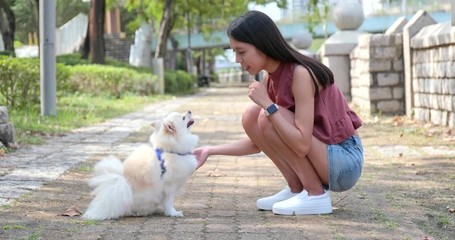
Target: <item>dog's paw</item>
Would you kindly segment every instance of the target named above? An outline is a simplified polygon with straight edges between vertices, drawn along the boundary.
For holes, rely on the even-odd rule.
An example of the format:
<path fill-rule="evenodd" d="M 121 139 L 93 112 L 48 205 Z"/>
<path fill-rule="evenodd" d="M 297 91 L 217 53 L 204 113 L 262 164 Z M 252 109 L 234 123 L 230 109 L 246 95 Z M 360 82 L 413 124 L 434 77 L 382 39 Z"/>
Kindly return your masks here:
<path fill-rule="evenodd" d="M 173 209 L 169 211 L 165 211 L 165 216 L 176 217 L 183 217 L 183 215 L 182 211 L 177 211 L 174 209 Z"/>

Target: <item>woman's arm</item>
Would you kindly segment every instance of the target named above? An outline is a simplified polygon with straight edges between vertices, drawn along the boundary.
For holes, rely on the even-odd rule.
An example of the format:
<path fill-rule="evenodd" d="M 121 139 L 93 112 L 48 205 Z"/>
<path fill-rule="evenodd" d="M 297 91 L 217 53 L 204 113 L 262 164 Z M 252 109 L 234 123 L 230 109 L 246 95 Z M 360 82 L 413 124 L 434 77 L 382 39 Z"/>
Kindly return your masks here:
<path fill-rule="evenodd" d="M 206 146 L 198 148 L 192 151 L 196 158 L 198 163 L 197 168 L 201 167 L 206 161 L 209 156 L 214 155 L 223 155 L 236 156 L 240 156 L 258 153 L 260 152 L 259 148 L 248 138 L 225 144 L 213 146 Z"/>
<path fill-rule="evenodd" d="M 314 94 L 315 88 L 310 74 L 307 69 L 300 65 L 295 68 L 293 78 L 292 91 L 295 101 L 295 115 L 286 109 L 281 108 L 275 113 L 269 116 L 268 117 L 280 137 L 295 153 L 302 157 L 306 156 L 311 145 L 314 117 Z M 267 94 L 265 86 L 254 82 L 250 87 L 250 98 L 258 105 L 265 109 L 273 103 Z M 288 120 L 293 118 L 293 122 Z M 292 116 L 287 115 L 292 114 Z"/>

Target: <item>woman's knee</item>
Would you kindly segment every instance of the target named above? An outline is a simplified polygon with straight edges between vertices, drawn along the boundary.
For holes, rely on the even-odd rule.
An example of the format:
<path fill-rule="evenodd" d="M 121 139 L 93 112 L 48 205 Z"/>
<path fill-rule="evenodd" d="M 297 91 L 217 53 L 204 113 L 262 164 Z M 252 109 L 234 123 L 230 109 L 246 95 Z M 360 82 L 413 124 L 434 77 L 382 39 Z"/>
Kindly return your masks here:
<path fill-rule="evenodd" d="M 246 132 L 247 131 L 248 131 L 255 127 L 257 127 L 258 121 L 258 116 L 260 112 L 261 108 L 256 105 L 250 105 L 243 114 L 242 117 L 242 125 Z"/>

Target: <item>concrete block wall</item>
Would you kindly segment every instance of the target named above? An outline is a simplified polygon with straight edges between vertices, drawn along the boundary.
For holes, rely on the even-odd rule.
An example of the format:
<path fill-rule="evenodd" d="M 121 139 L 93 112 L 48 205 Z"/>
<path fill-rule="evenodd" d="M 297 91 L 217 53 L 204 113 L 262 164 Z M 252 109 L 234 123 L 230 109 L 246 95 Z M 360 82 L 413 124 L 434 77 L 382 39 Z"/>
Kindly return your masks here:
<path fill-rule="evenodd" d="M 367 115 L 379 113 L 388 115 L 395 114 L 403 114 L 405 109 L 404 98 L 404 72 L 403 59 L 402 38 L 402 34 L 367 34 L 359 37 L 359 45 L 350 53 L 351 68 L 350 72 L 351 78 L 351 88 L 352 102 L 357 106 L 362 113 Z"/>
<path fill-rule="evenodd" d="M 451 26 L 451 22 L 443 23 L 426 26 L 417 34 L 411 39 L 412 57 L 412 81 L 413 103 L 413 117 L 418 120 L 452 128 L 455 128 L 455 27 Z"/>

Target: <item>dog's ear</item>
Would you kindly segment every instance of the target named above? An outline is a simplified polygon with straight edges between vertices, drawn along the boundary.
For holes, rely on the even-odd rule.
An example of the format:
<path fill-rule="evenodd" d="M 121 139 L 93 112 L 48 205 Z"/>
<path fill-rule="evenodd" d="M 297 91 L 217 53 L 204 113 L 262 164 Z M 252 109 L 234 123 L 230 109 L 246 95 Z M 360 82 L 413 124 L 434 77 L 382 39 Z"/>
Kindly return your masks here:
<path fill-rule="evenodd" d="M 176 132 L 176 128 L 174 122 L 168 121 L 170 122 L 167 122 L 164 124 L 166 132 L 170 133 L 171 134 L 175 134 Z"/>
<path fill-rule="evenodd" d="M 154 129 L 154 131 L 160 128 L 158 127 L 161 125 L 161 121 L 160 120 L 156 120 L 152 122 L 151 125 L 153 131 Z"/>

